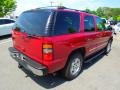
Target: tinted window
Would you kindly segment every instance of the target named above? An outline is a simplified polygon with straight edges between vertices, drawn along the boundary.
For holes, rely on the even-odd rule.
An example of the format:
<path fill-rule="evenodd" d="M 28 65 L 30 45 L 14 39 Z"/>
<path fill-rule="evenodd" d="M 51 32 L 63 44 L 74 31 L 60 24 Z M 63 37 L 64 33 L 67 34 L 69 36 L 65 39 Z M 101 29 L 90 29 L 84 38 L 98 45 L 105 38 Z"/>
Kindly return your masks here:
<path fill-rule="evenodd" d="M 24 32 L 28 34 L 42 36 L 40 35 L 45 35 L 46 25 L 49 17 L 51 13 L 51 11 L 49 10 L 38 10 L 34 11 L 29 11 L 25 12 L 22 14 L 20 16 L 17 20 L 15 24 L 17 28 L 18 26 L 21 30 L 21 32 Z"/>
<path fill-rule="evenodd" d="M 84 31 L 86 32 L 90 32 L 95 30 L 94 20 L 93 16 L 85 16 L 84 19 Z"/>
<path fill-rule="evenodd" d="M 103 31 L 105 29 L 105 25 L 102 19 L 98 17 L 97 16 L 96 21 L 98 31 Z"/>
<path fill-rule="evenodd" d="M 15 21 L 7 19 L 4 19 L 4 23 L 7 24 L 14 23 Z"/>
<path fill-rule="evenodd" d="M 5 19 L 1 19 L 0 21 L 0 25 L 13 23 L 15 22 L 13 20 Z"/>
<path fill-rule="evenodd" d="M 57 13 L 56 21 L 54 29 L 54 34 L 57 35 L 65 34 L 79 32 L 80 20 L 80 15 L 78 13 L 68 12 L 61 12 L 63 11 Z"/>
<path fill-rule="evenodd" d="M 4 24 L 2 19 L 1 21 L 0 19 L 0 25 Z"/>

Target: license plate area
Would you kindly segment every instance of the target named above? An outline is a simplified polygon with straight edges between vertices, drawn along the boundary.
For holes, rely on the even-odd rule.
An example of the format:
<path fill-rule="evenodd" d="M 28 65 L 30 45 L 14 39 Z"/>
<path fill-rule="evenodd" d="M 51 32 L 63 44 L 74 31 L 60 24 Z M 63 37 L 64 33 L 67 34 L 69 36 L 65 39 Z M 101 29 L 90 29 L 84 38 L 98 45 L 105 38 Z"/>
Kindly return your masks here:
<path fill-rule="evenodd" d="M 16 52 L 14 53 L 15 52 L 9 54 L 14 58 L 16 58 L 20 59 L 20 54 Z"/>

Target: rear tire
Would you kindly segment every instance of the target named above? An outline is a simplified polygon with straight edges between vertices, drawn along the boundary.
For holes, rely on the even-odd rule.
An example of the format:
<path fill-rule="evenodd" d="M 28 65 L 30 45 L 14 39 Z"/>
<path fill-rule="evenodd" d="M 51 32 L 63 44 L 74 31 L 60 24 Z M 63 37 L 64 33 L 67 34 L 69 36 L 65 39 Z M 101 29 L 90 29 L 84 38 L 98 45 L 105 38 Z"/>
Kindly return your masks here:
<path fill-rule="evenodd" d="M 75 78 L 79 75 L 82 70 L 83 60 L 82 54 L 80 53 L 76 53 L 71 56 L 70 57 L 64 69 L 62 75 L 63 73 L 63 75 L 66 79 L 71 80 Z"/>

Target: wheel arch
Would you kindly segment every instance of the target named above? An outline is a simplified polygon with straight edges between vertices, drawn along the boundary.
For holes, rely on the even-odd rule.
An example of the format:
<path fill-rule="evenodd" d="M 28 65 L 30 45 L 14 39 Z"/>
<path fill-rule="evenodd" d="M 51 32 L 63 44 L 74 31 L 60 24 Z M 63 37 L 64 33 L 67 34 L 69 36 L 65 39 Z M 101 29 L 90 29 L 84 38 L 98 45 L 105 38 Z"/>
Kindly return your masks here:
<path fill-rule="evenodd" d="M 110 42 L 110 40 L 113 41 L 113 37 L 112 35 L 109 39 Z"/>
<path fill-rule="evenodd" d="M 78 48 L 74 50 L 68 55 L 67 61 L 68 63 L 69 59 L 73 54 L 78 53 L 82 54 L 83 58 L 84 59 L 86 52 L 86 51 L 85 47 L 81 47 L 79 48 Z"/>

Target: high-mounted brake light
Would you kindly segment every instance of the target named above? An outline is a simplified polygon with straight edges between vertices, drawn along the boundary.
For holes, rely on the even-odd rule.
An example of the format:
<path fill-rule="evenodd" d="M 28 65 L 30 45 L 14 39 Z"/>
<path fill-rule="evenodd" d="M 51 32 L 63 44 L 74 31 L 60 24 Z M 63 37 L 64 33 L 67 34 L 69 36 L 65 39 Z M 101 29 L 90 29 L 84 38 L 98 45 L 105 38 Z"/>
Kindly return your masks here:
<path fill-rule="evenodd" d="M 43 48 L 42 46 L 43 52 L 43 60 L 49 61 L 53 60 L 53 45 L 51 44 L 43 44 Z"/>

